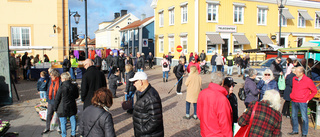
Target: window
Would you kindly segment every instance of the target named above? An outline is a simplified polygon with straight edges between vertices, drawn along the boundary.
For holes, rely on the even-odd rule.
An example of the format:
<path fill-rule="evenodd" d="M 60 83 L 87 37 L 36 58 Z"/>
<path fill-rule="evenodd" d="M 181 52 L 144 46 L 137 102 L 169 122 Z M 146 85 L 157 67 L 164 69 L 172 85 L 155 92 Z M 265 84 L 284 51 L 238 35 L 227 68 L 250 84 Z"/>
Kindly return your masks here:
<path fill-rule="evenodd" d="M 306 22 L 303 16 L 299 13 L 298 18 L 298 27 L 305 27 L 306 23 Z"/>
<path fill-rule="evenodd" d="M 164 42 L 163 38 L 159 38 L 159 52 L 162 53 L 164 52 Z"/>
<path fill-rule="evenodd" d="M 175 49 L 174 41 L 174 37 L 170 38 L 169 39 L 169 52 L 174 53 Z"/>
<path fill-rule="evenodd" d="M 234 6 L 234 23 L 241 23 L 242 25 L 243 22 L 243 17 L 244 19 L 243 14 L 244 10 L 243 12 L 244 8 L 241 6 Z"/>
<path fill-rule="evenodd" d="M 304 39 L 305 38 L 297 38 L 297 47 L 301 47 L 303 43 Z"/>
<path fill-rule="evenodd" d="M 163 12 L 159 13 L 159 27 L 163 27 L 164 23 Z"/>
<path fill-rule="evenodd" d="M 213 54 L 218 52 L 218 49 L 216 44 L 212 44 L 210 40 L 207 40 L 207 54 L 209 55 L 213 55 Z"/>
<path fill-rule="evenodd" d="M 315 28 L 320 28 L 320 15 L 319 17 L 320 14 L 320 13 L 318 14 L 316 14 L 315 23 Z"/>
<path fill-rule="evenodd" d="M 31 32 L 30 27 L 11 27 L 11 38 L 12 46 L 30 46 L 31 44 L 30 45 L 31 39 Z"/>
<path fill-rule="evenodd" d="M 281 24 L 282 22 L 282 27 L 285 26 L 287 26 L 287 18 L 286 20 L 285 16 L 282 15 Z M 280 20 L 279 19 L 279 24 L 280 24 Z M 279 14 L 279 16 L 280 16 L 280 15 Z M 280 26 L 280 25 L 279 25 L 279 26 Z"/>
<path fill-rule="evenodd" d="M 169 11 L 169 25 L 174 25 L 174 9 L 173 9 Z"/>
<path fill-rule="evenodd" d="M 267 23 L 266 24 L 267 20 L 266 22 L 267 18 L 267 9 L 258 8 L 258 25 L 266 25 Z"/>
<path fill-rule="evenodd" d="M 187 23 L 188 19 L 187 15 L 188 17 L 187 5 L 183 6 L 181 8 L 181 23 Z"/>
<path fill-rule="evenodd" d="M 128 25 L 132 23 L 130 22 L 128 22 Z"/>
<path fill-rule="evenodd" d="M 188 47 L 187 37 L 182 37 L 181 40 L 181 45 L 183 50 L 181 51 L 185 54 L 188 54 L 187 46 Z"/>
<path fill-rule="evenodd" d="M 207 6 L 208 10 L 207 8 L 207 18 L 209 22 L 217 22 L 218 20 L 218 5 L 216 4 L 209 4 L 208 2 Z"/>

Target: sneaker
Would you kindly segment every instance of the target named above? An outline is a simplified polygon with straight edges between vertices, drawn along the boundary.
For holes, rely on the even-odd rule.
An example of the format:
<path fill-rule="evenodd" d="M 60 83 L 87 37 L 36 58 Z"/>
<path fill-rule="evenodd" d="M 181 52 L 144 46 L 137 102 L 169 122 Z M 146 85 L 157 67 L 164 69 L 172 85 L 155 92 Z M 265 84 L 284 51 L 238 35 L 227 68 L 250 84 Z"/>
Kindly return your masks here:
<path fill-rule="evenodd" d="M 190 116 L 183 116 L 183 119 L 185 119 L 189 120 L 190 118 Z"/>
<path fill-rule="evenodd" d="M 193 117 L 196 121 L 198 119 L 197 115 L 193 115 Z"/>
<path fill-rule="evenodd" d="M 177 92 L 177 95 L 182 95 L 182 93 L 181 92 Z"/>

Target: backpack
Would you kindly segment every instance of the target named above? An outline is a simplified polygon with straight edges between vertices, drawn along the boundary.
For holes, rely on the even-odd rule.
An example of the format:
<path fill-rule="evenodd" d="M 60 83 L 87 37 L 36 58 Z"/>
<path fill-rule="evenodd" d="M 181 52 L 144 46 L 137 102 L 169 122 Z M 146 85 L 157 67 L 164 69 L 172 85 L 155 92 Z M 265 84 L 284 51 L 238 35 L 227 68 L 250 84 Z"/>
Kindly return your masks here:
<path fill-rule="evenodd" d="M 166 68 L 168 67 L 168 63 L 166 62 L 167 61 L 163 62 L 163 67 Z"/>
<path fill-rule="evenodd" d="M 173 69 L 173 73 L 176 74 L 177 72 L 178 65 L 176 65 Z"/>
<path fill-rule="evenodd" d="M 246 99 L 246 96 L 244 88 L 240 88 L 238 94 L 239 99 L 243 101 Z"/>

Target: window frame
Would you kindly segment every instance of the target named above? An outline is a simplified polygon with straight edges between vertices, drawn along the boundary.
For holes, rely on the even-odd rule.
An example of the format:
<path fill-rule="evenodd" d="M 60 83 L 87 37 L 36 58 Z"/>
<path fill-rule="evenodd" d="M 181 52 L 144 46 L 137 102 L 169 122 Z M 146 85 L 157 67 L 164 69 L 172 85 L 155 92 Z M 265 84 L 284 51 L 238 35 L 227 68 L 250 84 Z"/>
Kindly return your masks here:
<path fill-rule="evenodd" d="M 159 53 L 164 53 L 164 38 L 162 37 L 163 38 L 158 38 L 159 40 Z M 161 44 L 162 41 L 162 45 Z M 162 46 L 162 50 L 161 49 Z"/>
<path fill-rule="evenodd" d="M 189 23 L 188 22 L 188 5 L 183 5 L 185 6 L 181 6 L 181 24 Z M 184 12 L 186 11 L 185 15 L 186 13 L 186 16 L 184 16 Z M 186 17 L 185 21 L 184 18 L 185 17 Z"/>
<path fill-rule="evenodd" d="M 206 17 L 207 17 L 206 20 L 207 22 L 218 23 L 219 13 L 219 5 L 214 3 L 207 3 L 207 8 L 206 12 L 207 10 L 206 14 L 207 12 Z M 209 12 L 209 8 L 211 5 L 211 20 L 208 19 L 209 15 L 208 10 Z M 213 20 L 213 10 L 215 6 L 215 10 L 216 14 L 215 20 Z"/>
<path fill-rule="evenodd" d="M 159 27 L 163 27 L 164 25 L 164 17 L 163 13 L 165 12 L 160 12 L 159 15 Z"/>
<path fill-rule="evenodd" d="M 318 16 L 317 12 L 315 15 L 315 27 L 316 29 L 320 29 L 320 16 Z"/>
<path fill-rule="evenodd" d="M 174 37 L 170 37 L 168 38 L 169 52 L 174 53 L 175 51 L 175 43 L 174 45 L 175 42 Z M 171 41 L 173 41 L 173 45 L 171 45 Z M 173 47 L 173 51 L 171 50 Z"/>
<path fill-rule="evenodd" d="M 282 15 L 282 23 L 281 27 L 287 27 L 287 18 L 286 20 L 285 16 Z M 280 26 L 280 19 L 279 21 L 280 17 L 280 14 L 278 14 L 278 26 Z"/>
<path fill-rule="evenodd" d="M 208 53 L 209 49 L 208 51 L 209 42 L 207 41 L 211 41 L 207 39 L 206 46 L 206 54 L 209 55 L 215 55 L 213 54 L 218 53 L 218 48 L 219 44 L 214 44 L 210 45 L 210 46 L 214 45 L 213 46 L 215 45 L 215 51 L 212 52 L 214 53 Z"/>
<path fill-rule="evenodd" d="M 233 5 L 233 23 L 236 24 L 244 24 L 244 6 Z M 235 13 L 234 15 L 236 8 L 236 7 L 241 8 L 241 14 L 242 12 L 241 16 L 239 16 L 240 10 L 237 10 L 238 12 L 237 11 L 238 19 L 235 23 Z M 239 22 L 239 18 L 241 17 L 241 22 Z"/>
<path fill-rule="evenodd" d="M 20 27 L 22 26 L 11 26 L 10 29 L 11 33 L 10 31 L 11 35 L 10 33 L 11 41 L 10 39 L 11 43 L 11 46 L 18 47 L 29 47 L 33 44 L 31 44 L 32 42 L 31 31 L 31 27 L 24 26 Z M 22 31 L 23 27 L 24 29 L 28 29 L 29 45 L 24 46 L 23 44 L 23 40 Z M 13 32 L 13 28 L 18 28 L 19 30 L 19 43 L 20 41 L 19 45 L 13 45 L 14 42 L 13 41 L 15 40 L 13 34 L 14 34 Z"/>
<path fill-rule="evenodd" d="M 302 15 L 298 12 L 298 17 L 297 22 L 298 20 L 297 25 L 297 27 L 300 28 L 306 28 L 306 21 Z M 305 26 L 300 26 L 302 25 L 299 23 L 301 23 Z M 304 20 L 301 20 L 302 19 Z M 303 22 L 302 23 L 302 21 L 303 21 Z"/>
<path fill-rule="evenodd" d="M 174 16 L 175 16 L 174 11 L 174 9 L 170 9 L 172 10 L 169 10 L 169 26 L 170 26 L 174 25 L 175 21 Z"/>
<path fill-rule="evenodd" d="M 188 54 L 188 36 L 183 36 L 185 37 L 180 37 L 180 40 L 182 48 L 183 51 L 181 51 L 185 54 Z M 186 41 L 186 49 L 184 49 L 184 47 L 183 42 Z"/>
<path fill-rule="evenodd" d="M 263 8 L 257 8 L 257 25 L 261 25 L 266 26 L 267 24 L 267 9 Z M 261 22 L 259 24 L 259 20 L 260 12 L 259 14 L 260 11 L 261 9 Z M 262 21 L 262 20 L 264 20 L 264 24 Z M 262 15 L 264 14 L 264 16 Z M 263 12 L 264 10 L 264 13 Z"/>

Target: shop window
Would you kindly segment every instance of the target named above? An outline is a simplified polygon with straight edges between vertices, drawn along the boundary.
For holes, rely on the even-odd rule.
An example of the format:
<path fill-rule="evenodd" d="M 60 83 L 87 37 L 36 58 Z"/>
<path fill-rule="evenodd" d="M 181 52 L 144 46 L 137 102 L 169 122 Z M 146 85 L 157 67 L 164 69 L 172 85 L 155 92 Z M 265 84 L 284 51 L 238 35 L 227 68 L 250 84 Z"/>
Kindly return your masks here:
<path fill-rule="evenodd" d="M 235 44 L 233 48 L 233 53 L 238 53 L 242 52 L 243 48 L 243 45 L 241 45 Z M 235 41 L 234 43 L 236 43 Z"/>
<path fill-rule="evenodd" d="M 211 44 L 211 42 L 209 41 L 207 41 L 207 54 L 209 55 L 213 55 L 213 54 L 218 52 L 218 49 L 216 44 Z"/>
<path fill-rule="evenodd" d="M 266 48 L 266 45 L 261 43 L 263 42 L 258 38 L 257 37 L 258 41 L 257 46 L 259 48 Z"/>

